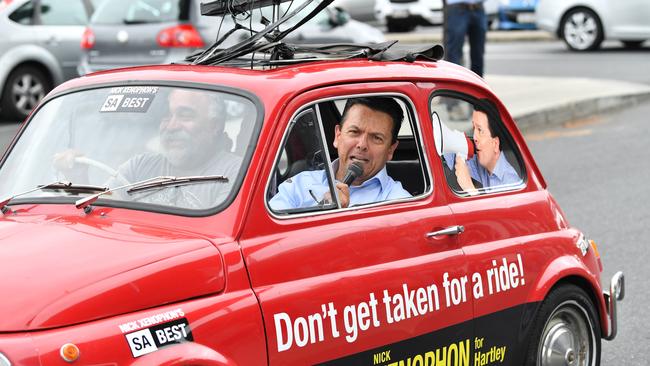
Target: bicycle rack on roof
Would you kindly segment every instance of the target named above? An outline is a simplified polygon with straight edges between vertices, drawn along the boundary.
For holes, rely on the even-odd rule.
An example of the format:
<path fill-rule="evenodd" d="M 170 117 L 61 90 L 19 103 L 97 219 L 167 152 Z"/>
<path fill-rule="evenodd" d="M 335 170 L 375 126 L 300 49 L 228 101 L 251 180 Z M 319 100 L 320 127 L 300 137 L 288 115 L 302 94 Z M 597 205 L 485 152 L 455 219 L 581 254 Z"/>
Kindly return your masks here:
<path fill-rule="evenodd" d="M 291 8 L 295 0 L 218 0 L 200 4 L 203 16 L 232 16 L 235 26 L 217 39 L 213 45 L 204 50 L 199 51 L 187 57 L 186 61 L 196 65 L 220 65 L 256 68 L 271 67 L 294 64 L 304 62 L 364 58 L 381 61 L 387 60 L 412 62 L 420 57 L 435 61 L 442 59 L 444 52 L 440 45 L 422 47 L 414 50 L 402 49 L 390 49 L 397 41 L 374 44 L 290 44 L 282 41 L 284 37 L 308 21 L 334 1 L 332 0 L 305 0 L 292 10 Z M 264 29 L 257 31 L 245 25 L 242 20 L 237 19 L 237 15 L 247 15 L 244 21 L 250 17 L 253 10 L 273 6 L 273 20 L 261 18 Z M 221 44 L 237 30 L 245 30 L 251 33 L 251 36 L 230 47 L 220 48 Z M 319 3 L 307 15 L 285 30 L 279 28 L 307 7 L 312 3 Z M 291 2 L 288 9 L 281 15 L 280 3 Z"/>

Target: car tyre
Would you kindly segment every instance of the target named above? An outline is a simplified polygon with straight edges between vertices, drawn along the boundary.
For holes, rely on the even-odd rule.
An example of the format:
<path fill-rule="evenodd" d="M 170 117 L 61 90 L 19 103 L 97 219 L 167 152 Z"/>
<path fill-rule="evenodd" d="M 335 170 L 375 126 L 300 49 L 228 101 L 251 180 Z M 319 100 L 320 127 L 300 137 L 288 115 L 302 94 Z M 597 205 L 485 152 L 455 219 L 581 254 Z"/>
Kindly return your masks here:
<path fill-rule="evenodd" d="M 410 24 L 406 22 L 400 21 L 388 20 L 386 25 L 387 25 L 388 32 L 393 33 L 400 33 L 409 32 L 414 30 L 416 26 L 412 24 Z"/>
<path fill-rule="evenodd" d="M 36 67 L 32 66 L 20 66 L 13 70 L 10 74 L 6 81 L 2 96 L 1 107 L 2 105 L 2 113 L 5 118 L 12 120 L 24 120 L 31 111 L 52 88 L 51 82 L 43 71 Z"/>
<path fill-rule="evenodd" d="M 586 51 L 598 49 L 604 38 L 604 33 L 602 24 L 597 14 L 590 9 L 582 8 L 571 9 L 563 18 L 560 25 L 561 37 L 569 48 L 576 51 Z"/>
<path fill-rule="evenodd" d="M 625 40 L 621 41 L 625 48 L 630 49 L 639 49 L 645 41 L 646 40 L 633 40 L 635 41 L 628 40 Z"/>
<path fill-rule="evenodd" d="M 552 290 L 540 306 L 533 328 L 531 342 L 527 353 L 526 366 L 579 365 L 598 366 L 600 362 L 601 336 L 598 314 L 592 301 L 583 289 L 574 285 L 563 285 Z"/>

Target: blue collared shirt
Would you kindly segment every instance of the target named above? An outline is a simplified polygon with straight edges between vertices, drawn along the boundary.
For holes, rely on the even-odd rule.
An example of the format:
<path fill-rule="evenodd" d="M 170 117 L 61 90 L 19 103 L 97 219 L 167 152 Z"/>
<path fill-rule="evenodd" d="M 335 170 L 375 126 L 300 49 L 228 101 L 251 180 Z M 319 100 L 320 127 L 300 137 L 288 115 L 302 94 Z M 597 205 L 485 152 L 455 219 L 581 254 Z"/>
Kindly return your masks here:
<path fill-rule="evenodd" d="M 304 171 L 288 179 L 278 186 L 278 192 L 269 202 L 270 207 L 274 210 L 296 209 L 317 206 L 326 193 L 330 191 L 326 172 L 322 170 Z M 412 197 L 402 186 L 401 183 L 394 180 L 388 175 L 385 167 L 375 175 L 358 186 L 350 186 L 350 201 L 349 206 L 373 203 L 382 201 Z M 337 171 L 338 161 L 334 161 L 333 171 Z"/>
<path fill-rule="evenodd" d="M 472 178 L 481 183 L 484 189 L 489 192 L 489 188 L 493 188 L 510 185 L 515 185 L 521 182 L 522 180 L 512 166 L 505 157 L 505 154 L 501 153 L 498 159 L 493 172 L 491 173 L 478 163 L 477 155 L 474 155 L 470 160 L 466 161 Z M 445 159 L 450 169 L 453 169 L 455 162 L 455 154 L 445 154 Z"/>

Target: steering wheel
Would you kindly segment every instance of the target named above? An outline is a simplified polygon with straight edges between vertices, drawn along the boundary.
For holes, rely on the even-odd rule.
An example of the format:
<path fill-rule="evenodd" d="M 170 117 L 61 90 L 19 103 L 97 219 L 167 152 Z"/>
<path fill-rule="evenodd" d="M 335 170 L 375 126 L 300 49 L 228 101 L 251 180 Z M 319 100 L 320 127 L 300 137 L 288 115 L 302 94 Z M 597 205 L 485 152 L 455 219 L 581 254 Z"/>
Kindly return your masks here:
<path fill-rule="evenodd" d="M 74 158 L 75 164 L 80 164 L 96 168 L 106 173 L 111 177 L 115 178 L 123 185 L 131 184 L 124 176 L 115 169 L 106 164 L 96 160 L 83 156 L 79 156 Z"/>

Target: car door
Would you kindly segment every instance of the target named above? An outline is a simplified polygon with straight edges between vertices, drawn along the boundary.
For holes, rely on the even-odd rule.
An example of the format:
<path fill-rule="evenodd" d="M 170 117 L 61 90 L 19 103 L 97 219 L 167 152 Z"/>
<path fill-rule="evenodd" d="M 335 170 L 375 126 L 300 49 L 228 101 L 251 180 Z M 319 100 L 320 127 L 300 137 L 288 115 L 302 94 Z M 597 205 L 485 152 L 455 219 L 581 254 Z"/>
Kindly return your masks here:
<path fill-rule="evenodd" d="M 64 79 L 69 79 L 77 76 L 76 69 L 81 55 L 80 42 L 83 31 L 92 10 L 88 3 L 84 4 L 83 0 L 32 0 L 36 6 L 34 26 L 34 30 L 40 44 L 48 50 L 58 61 L 62 68 Z"/>
<path fill-rule="evenodd" d="M 377 83 L 324 88 L 303 94 L 292 101 L 279 121 L 262 175 L 262 181 L 254 197 L 240 241 L 252 286 L 259 299 L 264 319 L 268 342 L 269 361 L 271 365 L 305 364 L 388 364 L 392 362 L 423 362 L 428 359 L 468 361 L 470 349 L 472 304 L 462 292 L 467 265 L 455 235 L 435 235 L 429 234 L 455 226 L 450 210 L 437 188 L 440 184 L 432 174 L 427 153 L 433 145 L 421 138 L 431 128 L 418 122 L 426 115 L 426 101 L 419 101 L 416 87 L 409 83 Z M 395 152 L 392 164 L 417 164 L 408 177 L 421 185 L 413 189 L 413 197 L 347 208 L 323 205 L 319 209 L 291 212 L 273 211 L 267 200 L 274 195 L 278 180 L 295 166 L 328 169 L 323 162 L 331 158 L 331 143 L 308 139 L 303 143 L 293 143 L 295 136 L 326 134 L 334 127 L 328 120 L 338 113 L 327 108 L 345 98 L 358 95 L 371 96 L 384 95 L 397 99 L 407 112 L 408 124 L 413 140 L 409 141 L 400 135 L 400 143 L 407 152 Z"/>
<path fill-rule="evenodd" d="M 552 199 L 543 188 L 531 158 L 526 150 L 521 149 L 523 140 L 509 115 L 491 95 L 481 90 L 468 89 L 449 83 L 439 83 L 430 93 L 430 118 L 435 130 L 444 131 L 436 141 L 442 148 L 441 155 L 446 159 L 451 154 L 466 155 L 466 139 L 476 145 L 475 158 L 468 159 L 467 166 L 472 159 L 484 165 L 486 145 L 480 143 L 474 125 L 478 119 L 475 113 L 485 113 L 490 120 L 490 131 L 500 145 L 500 156 L 516 170 L 517 178 L 508 182 L 499 182 L 468 192 L 459 186 L 456 163 L 448 164 L 446 173 L 445 193 L 457 224 L 465 229 L 459 237 L 459 243 L 467 258 L 475 318 L 475 346 L 473 364 L 484 365 L 495 361 L 505 365 L 522 365 L 528 335 L 539 302 L 536 297 L 535 279 L 541 276 L 540 270 L 546 267 L 553 258 L 547 251 L 557 250 L 544 244 L 564 235 L 557 231 L 557 217 L 552 210 Z M 492 168 L 498 178 L 500 169 Z M 440 164 L 447 164 L 444 159 Z"/>
<path fill-rule="evenodd" d="M 648 20 L 650 19 L 650 8 L 645 0 L 629 0 L 628 1 L 612 2 L 608 2 L 607 5 L 610 9 L 612 15 L 602 14 L 603 17 L 611 19 L 611 30 L 614 35 L 618 37 L 630 37 L 631 40 L 638 39 L 650 38 L 650 24 Z"/>

